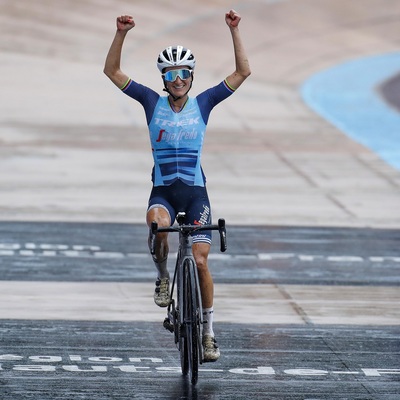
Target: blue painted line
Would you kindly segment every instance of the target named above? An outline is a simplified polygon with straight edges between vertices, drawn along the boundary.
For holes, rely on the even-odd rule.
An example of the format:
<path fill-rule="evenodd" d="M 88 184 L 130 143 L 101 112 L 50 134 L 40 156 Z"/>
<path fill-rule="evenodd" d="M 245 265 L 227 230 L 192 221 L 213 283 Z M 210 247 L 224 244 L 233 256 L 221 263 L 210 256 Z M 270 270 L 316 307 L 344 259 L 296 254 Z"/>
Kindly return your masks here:
<path fill-rule="evenodd" d="M 400 53 L 390 53 L 351 61 L 320 72 L 305 81 L 301 88 L 301 93 L 304 100 L 311 108 L 351 138 L 367 147 L 376 153 L 387 163 L 400 170 L 400 114 L 385 103 L 378 93 L 377 88 L 382 83 L 400 72 Z"/>

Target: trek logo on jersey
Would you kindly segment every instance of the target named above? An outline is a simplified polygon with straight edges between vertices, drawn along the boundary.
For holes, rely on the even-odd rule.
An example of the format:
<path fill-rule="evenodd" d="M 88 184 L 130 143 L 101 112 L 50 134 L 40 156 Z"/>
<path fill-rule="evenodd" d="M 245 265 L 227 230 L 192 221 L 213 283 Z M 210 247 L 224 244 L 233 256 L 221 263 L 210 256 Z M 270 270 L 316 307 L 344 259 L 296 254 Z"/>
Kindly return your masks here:
<path fill-rule="evenodd" d="M 201 122 L 199 122 L 200 117 L 198 116 L 194 118 L 181 119 L 176 121 L 174 121 L 169 119 L 165 119 L 156 117 L 154 121 L 156 125 L 163 127 L 181 127 L 193 125 L 197 125 Z"/>
<path fill-rule="evenodd" d="M 163 141 L 168 143 L 171 142 L 186 140 L 195 140 L 197 137 L 198 132 L 194 129 L 190 131 L 181 130 L 180 132 L 174 133 L 176 132 L 171 133 L 166 131 L 165 129 L 161 129 L 159 132 L 158 138 L 156 140 L 157 144 L 158 143 Z"/>

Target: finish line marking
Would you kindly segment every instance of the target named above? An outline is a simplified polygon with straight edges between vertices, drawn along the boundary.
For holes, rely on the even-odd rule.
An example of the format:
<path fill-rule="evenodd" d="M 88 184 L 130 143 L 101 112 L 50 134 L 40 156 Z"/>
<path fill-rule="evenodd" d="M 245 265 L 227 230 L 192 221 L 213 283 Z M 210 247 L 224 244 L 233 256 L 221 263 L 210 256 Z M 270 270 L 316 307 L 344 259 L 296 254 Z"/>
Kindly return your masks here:
<path fill-rule="evenodd" d="M 43 243 L 39 244 L 33 243 L 0 243 L 0 256 L 19 257 L 58 257 L 81 258 L 114 259 L 134 258 L 138 259 L 149 258 L 149 253 L 133 253 L 113 252 L 103 251 L 101 247 L 96 245 L 83 245 L 49 244 Z M 400 263 L 400 256 L 367 256 L 367 257 L 356 255 L 324 255 L 293 253 L 262 253 L 243 255 L 245 254 L 226 254 L 212 253 L 208 256 L 210 260 L 232 261 L 238 260 L 273 261 L 296 259 L 297 261 L 304 262 L 324 261 L 333 263 L 338 262 L 346 262 L 361 263 L 366 261 L 379 263 L 386 262 L 391 262 Z M 175 254 L 171 253 L 172 257 Z"/>
<path fill-rule="evenodd" d="M 104 373 L 117 370 L 127 373 L 149 373 L 153 372 L 164 373 L 181 373 L 181 367 L 176 367 L 160 366 L 154 367 L 153 363 L 159 365 L 165 363 L 162 359 L 154 357 L 129 357 L 126 359 L 119 357 L 83 357 L 79 355 L 69 355 L 64 357 L 53 355 L 38 355 L 25 357 L 17 354 L 0 354 L 0 376 L 3 371 L 34 372 L 51 372 L 62 371 L 72 373 L 78 373 L 82 372 L 91 373 Z M 223 369 L 200 368 L 200 372 L 211 372 L 224 373 L 226 372 L 239 375 L 250 375 L 275 376 L 279 375 L 288 376 L 326 376 L 330 374 L 357 375 L 367 377 L 382 377 L 388 375 L 400 375 L 400 369 L 394 368 L 361 368 L 357 371 L 344 370 L 340 371 L 336 370 L 330 371 L 327 369 L 317 369 L 302 367 L 277 370 L 270 366 L 259 366 L 255 367 Z M 65 361 L 83 362 L 85 365 L 59 365 L 65 359 Z M 19 364 L 22 362 L 33 362 L 36 364 Z"/>

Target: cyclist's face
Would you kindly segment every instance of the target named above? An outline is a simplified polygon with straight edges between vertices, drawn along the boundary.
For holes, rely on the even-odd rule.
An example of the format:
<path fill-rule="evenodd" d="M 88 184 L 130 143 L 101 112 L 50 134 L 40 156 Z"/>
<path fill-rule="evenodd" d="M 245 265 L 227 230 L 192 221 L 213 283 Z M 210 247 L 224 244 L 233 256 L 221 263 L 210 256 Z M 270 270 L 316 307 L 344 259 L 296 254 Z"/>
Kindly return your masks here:
<path fill-rule="evenodd" d="M 193 70 L 189 77 L 185 79 L 185 77 L 188 74 L 185 72 L 175 76 L 174 73 L 172 77 L 166 76 L 165 80 L 167 87 L 175 96 L 182 96 L 187 92 L 190 87 L 191 82 L 193 78 L 192 76 Z M 186 70 L 190 69 L 186 66 L 177 66 L 175 67 L 170 67 L 165 69 L 164 74 L 165 74 L 169 71 Z M 177 78 L 173 81 L 168 81 L 166 78 L 172 79 Z"/>

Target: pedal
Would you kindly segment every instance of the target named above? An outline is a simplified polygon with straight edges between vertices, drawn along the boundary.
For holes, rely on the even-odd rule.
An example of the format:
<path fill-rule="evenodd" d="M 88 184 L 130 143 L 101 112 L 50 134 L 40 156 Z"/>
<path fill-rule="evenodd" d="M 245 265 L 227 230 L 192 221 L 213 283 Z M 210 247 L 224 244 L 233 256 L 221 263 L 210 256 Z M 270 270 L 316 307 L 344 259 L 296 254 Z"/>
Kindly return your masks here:
<path fill-rule="evenodd" d="M 169 319 L 170 318 L 165 318 L 164 323 L 163 321 L 163 326 L 164 328 L 172 333 L 174 332 L 174 326 Z"/>

